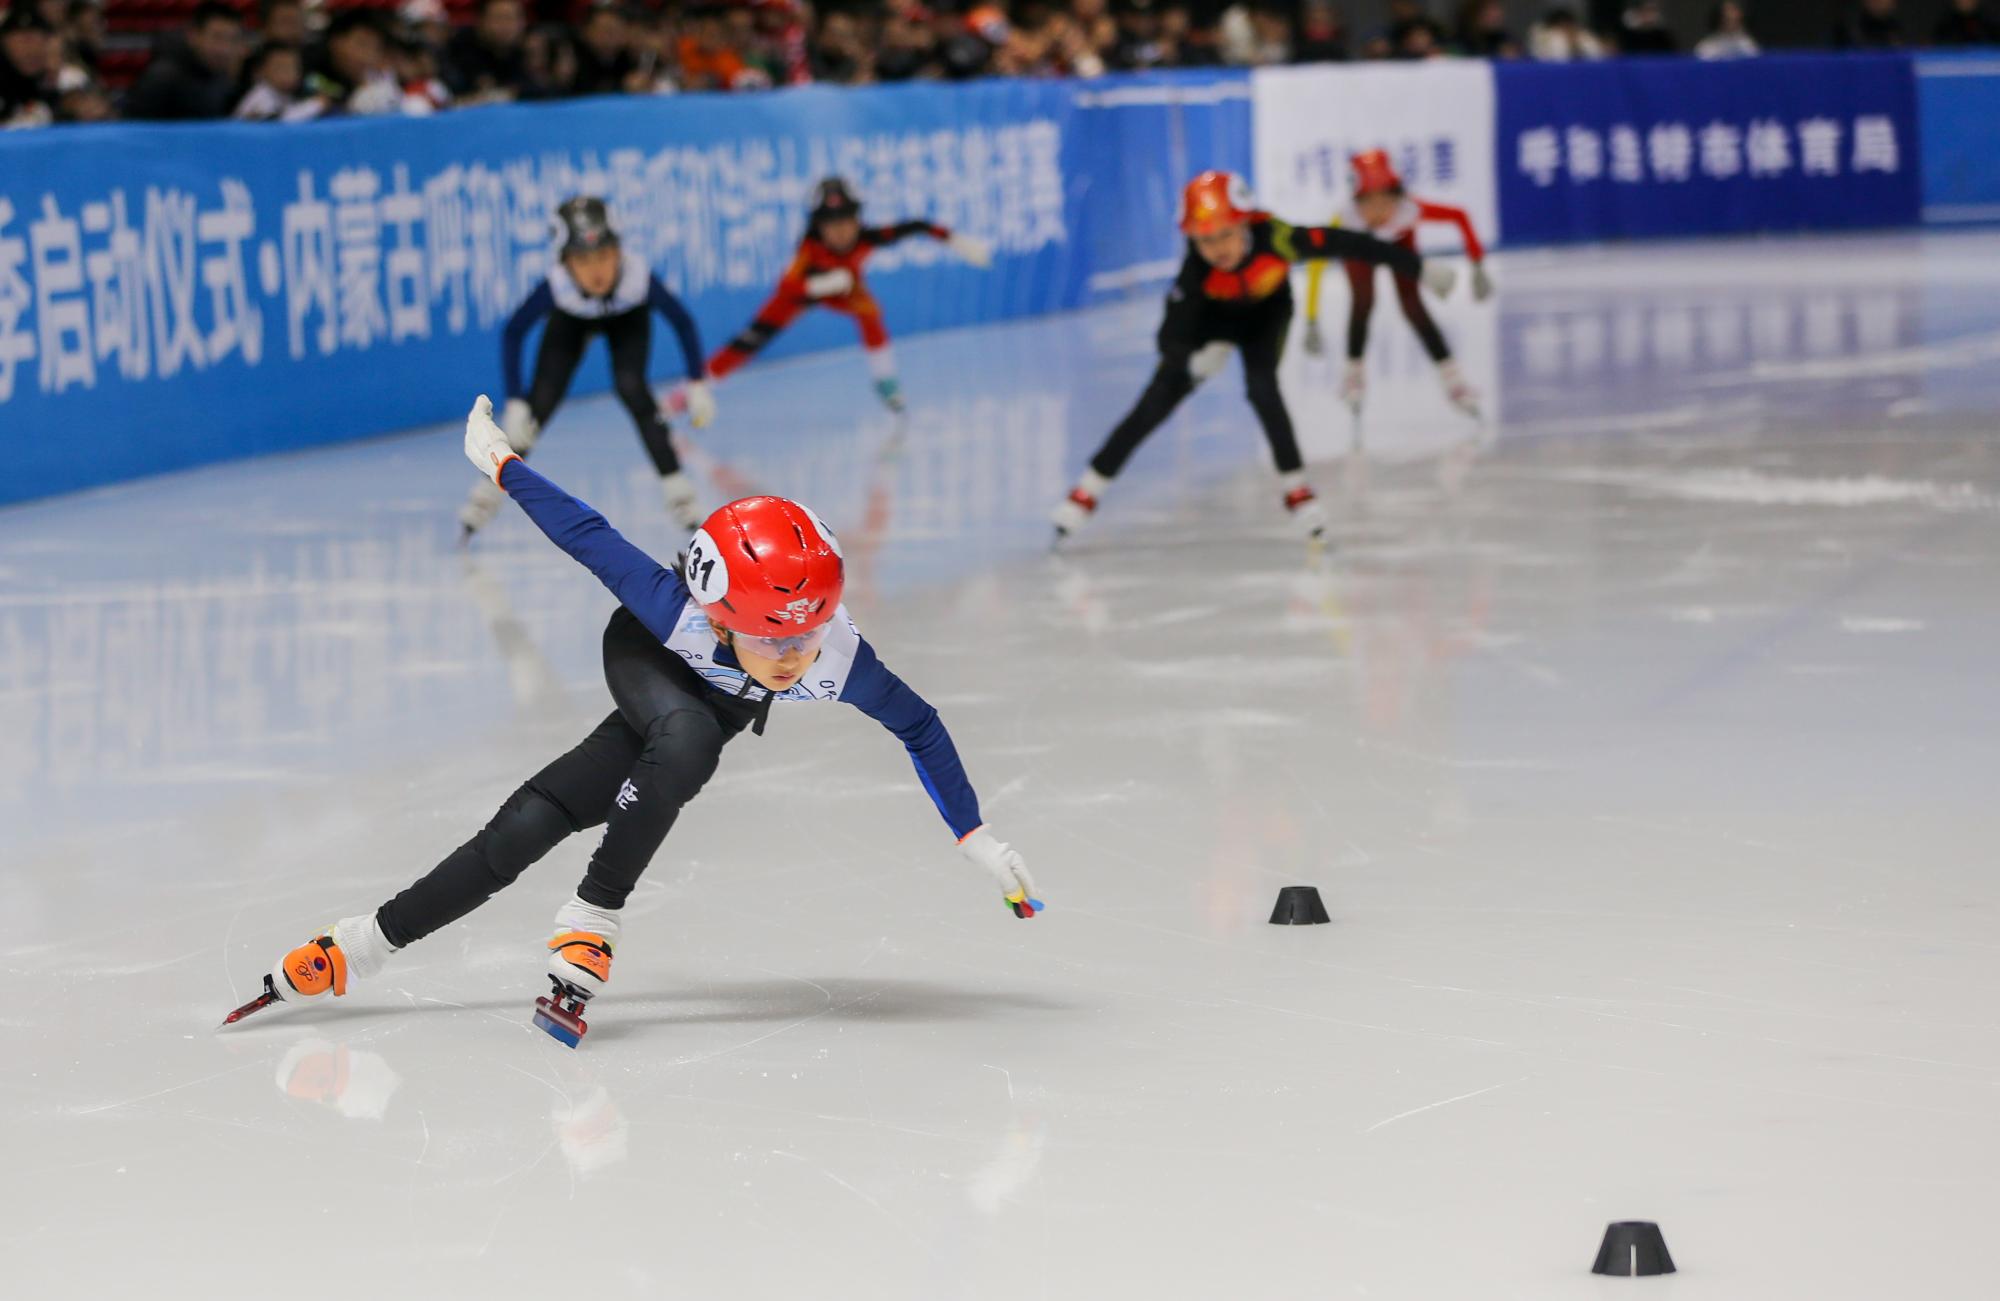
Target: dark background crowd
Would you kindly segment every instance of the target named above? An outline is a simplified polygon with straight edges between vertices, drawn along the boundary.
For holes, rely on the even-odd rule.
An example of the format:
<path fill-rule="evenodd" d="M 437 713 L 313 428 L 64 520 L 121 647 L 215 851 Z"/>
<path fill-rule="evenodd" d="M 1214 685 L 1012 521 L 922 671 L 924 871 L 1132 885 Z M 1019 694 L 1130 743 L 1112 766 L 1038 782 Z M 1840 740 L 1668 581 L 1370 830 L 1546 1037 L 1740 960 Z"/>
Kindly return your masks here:
<path fill-rule="evenodd" d="M 0 0 L 0 128 L 66 122 L 218 119 L 300 122 L 335 114 L 419 114 L 489 102 L 702 90 L 743 91 L 813 82 L 850 85 L 988 76 L 1090 77 L 1116 70 L 1456 56 L 1561 60 L 1681 53 L 1707 58 L 1749 57 L 1773 47 L 1882 48 L 2000 44 L 2000 25 L 1982 0 L 1590 0 L 1551 5 L 1542 0 L 849 0 L 411 0 L 379 4 L 349 0 Z"/>

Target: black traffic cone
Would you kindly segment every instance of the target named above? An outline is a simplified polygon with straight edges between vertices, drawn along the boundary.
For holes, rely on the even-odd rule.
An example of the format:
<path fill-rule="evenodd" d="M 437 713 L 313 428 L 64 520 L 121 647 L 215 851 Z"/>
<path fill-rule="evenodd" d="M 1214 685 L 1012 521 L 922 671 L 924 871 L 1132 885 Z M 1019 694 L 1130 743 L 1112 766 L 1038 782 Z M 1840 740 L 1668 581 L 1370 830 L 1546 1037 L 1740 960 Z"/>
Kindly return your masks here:
<path fill-rule="evenodd" d="M 1608 1227 L 1592 1270 L 1593 1274 L 1615 1276 L 1649 1276 L 1675 1273 L 1676 1269 L 1658 1225 L 1652 1221 L 1614 1222 Z"/>
<path fill-rule="evenodd" d="M 1280 925 L 1303 925 L 1328 923 L 1330 918 L 1316 888 L 1311 886 L 1288 886 L 1280 890 L 1269 924 Z"/>

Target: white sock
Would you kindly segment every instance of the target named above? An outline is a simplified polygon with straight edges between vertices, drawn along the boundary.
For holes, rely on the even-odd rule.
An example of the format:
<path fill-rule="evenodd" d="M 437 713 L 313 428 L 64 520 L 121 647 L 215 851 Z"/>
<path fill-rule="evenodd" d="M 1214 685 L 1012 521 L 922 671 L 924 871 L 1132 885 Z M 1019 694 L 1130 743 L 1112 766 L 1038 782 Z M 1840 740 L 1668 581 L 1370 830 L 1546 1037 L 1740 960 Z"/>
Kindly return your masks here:
<path fill-rule="evenodd" d="M 878 381 L 896 378 L 896 367 L 892 346 L 887 344 L 877 348 L 866 350 L 867 363 L 872 377 Z"/>
<path fill-rule="evenodd" d="M 1090 468 L 1086 468 L 1078 479 L 1077 487 L 1088 496 L 1097 497 L 1107 488 L 1110 481 L 1107 477 Z"/>
<path fill-rule="evenodd" d="M 1281 487 L 1287 495 L 1298 489 L 1309 487 L 1302 469 L 1297 471 L 1285 472 L 1280 474 Z"/>
<path fill-rule="evenodd" d="M 1437 364 L 1442 381 L 1448 385 L 1453 385 L 1463 382 L 1457 361 L 1451 357 Z"/>
<path fill-rule="evenodd" d="M 574 897 L 560 908 L 555 916 L 553 936 L 574 931 L 597 935 L 614 951 L 619 940 L 621 910 L 608 909 L 587 903 L 578 896 Z"/>
<path fill-rule="evenodd" d="M 661 483 L 663 494 L 668 504 L 672 506 L 693 502 L 698 495 L 696 487 L 684 471 L 678 471 L 662 476 Z"/>
<path fill-rule="evenodd" d="M 332 929 L 332 938 L 346 958 L 350 975 L 361 978 L 371 978 L 382 971 L 391 955 L 397 951 L 383 933 L 373 913 L 366 915 L 340 919 Z"/>

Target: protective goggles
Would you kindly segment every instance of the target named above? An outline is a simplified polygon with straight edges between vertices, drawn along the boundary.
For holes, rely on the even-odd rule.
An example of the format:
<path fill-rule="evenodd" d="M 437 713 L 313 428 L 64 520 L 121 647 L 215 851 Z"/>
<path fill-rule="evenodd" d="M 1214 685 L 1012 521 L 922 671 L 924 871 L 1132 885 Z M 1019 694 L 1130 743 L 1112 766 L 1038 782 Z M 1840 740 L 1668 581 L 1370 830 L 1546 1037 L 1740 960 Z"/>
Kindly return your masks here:
<path fill-rule="evenodd" d="M 739 633 L 732 633 L 732 645 L 740 651 L 746 650 L 752 654 L 769 659 L 781 659 L 794 652 L 804 655 L 816 654 L 831 630 L 830 622 L 801 633 L 783 637 L 762 636 Z"/>

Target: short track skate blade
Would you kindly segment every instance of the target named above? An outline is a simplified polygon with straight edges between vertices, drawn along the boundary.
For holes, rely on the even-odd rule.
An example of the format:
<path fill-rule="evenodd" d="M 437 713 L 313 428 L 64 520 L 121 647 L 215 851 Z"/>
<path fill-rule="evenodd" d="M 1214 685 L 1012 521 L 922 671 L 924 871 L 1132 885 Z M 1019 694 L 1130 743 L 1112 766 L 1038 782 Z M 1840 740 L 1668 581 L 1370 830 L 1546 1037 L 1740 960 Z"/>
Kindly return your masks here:
<path fill-rule="evenodd" d="M 264 990 L 260 995 L 230 1013 L 217 1029 L 235 1024 L 250 1015 L 280 1001 L 271 976 L 267 973 L 264 978 Z"/>
<path fill-rule="evenodd" d="M 580 1016 L 562 1007 L 547 997 L 537 997 L 533 1024 L 558 1041 L 573 1049 L 578 1047 L 581 1038 L 587 1031 L 587 1024 Z"/>

